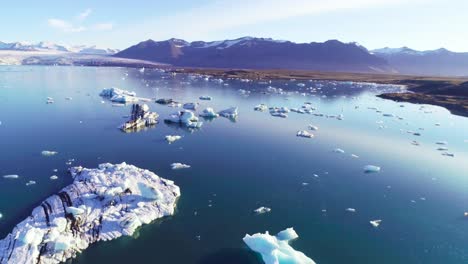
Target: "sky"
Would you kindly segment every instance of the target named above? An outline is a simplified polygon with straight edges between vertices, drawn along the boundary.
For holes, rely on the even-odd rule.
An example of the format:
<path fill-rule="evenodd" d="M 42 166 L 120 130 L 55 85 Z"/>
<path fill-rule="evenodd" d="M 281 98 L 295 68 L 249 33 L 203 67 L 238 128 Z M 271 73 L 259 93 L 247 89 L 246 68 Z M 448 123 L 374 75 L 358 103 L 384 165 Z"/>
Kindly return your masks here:
<path fill-rule="evenodd" d="M 468 1 L 464 0 L 235 0 L 164 0 L 134 0 L 130 1 L 92 0 L 69 1 L 59 0 L 24 0 L 20 1 L 6 1 L 0 5 L 0 41 L 6 42 L 23 41 L 33 42 L 48 41 L 68 45 L 87 44 L 101 47 L 123 49 L 147 39 L 164 40 L 174 37 L 189 41 L 202 40 L 208 41 L 239 38 L 245 36 L 266 37 L 303 43 L 314 42 L 321 42 L 331 39 L 337 39 L 344 42 L 356 42 L 370 49 L 386 47 L 399 47 L 406 46 L 414 49 L 423 50 L 437 49 L 442 47 L 455 51 L 468 51 L 468 20 L 465 15 L 468 10 Z"/>

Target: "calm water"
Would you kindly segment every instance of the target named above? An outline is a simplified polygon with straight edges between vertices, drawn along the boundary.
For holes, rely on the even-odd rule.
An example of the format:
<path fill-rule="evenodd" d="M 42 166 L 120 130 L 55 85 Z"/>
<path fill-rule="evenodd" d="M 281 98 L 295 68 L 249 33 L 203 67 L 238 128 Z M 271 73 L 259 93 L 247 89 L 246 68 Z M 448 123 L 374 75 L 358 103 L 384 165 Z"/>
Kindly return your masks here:
<path fill-rule="evenodd" d="M 175 216 L 143 227 L 132 237 L 93 245 L 71 263 L 261 263 L 257 255 L 250 252 L 242 242 L 243 235 L 267 231 L 274 233 L 293 226 L 301 237 L 291 245 L 320 264 L 336 263 L 468 263 L 468 220 L 462 216 L 468 208 L 468 119 L 451 115 L 445 109 L 398 103 L 378 99 L 374 94 L 393 88 L 319 82 L 305 82 L 306 88 L 298 87 L 295 81 L 275 81 L 271 85 L 291 91 L 304 91 L 308 87 L 322 87 L 314 96 L 291 92 L 287 95 L 265 94 L 267 85 L 229 80 L 227 86 L 212 81 L 190 80 L 185 74 L 174 77 L 148 70 L 143 74 L 134 69 L 116 68 L 44 67 L 0 67 L 0 175 L 19 174 L 17 181 L 0 178 L 0 236 L 3 237 L 41 201 L 71 182 L 66 163 L 70 159 L 76 159 L 72 164 L 93 168 L 103 162 L 127 162 L 152 171 L 161 176 L 175 181 L 182 193 Z M 116 86 L 137 92 L 138 96 L 152 98 L 173 98 L 183 102 L 197 102 L 200 95 L 211 95 L 214 101 L 200 101 L 202 109 L 208 105 L 220 110 L 233 106 L 239 106 L 239 117 L 236 123 L 222 117 L 204 124 L 201 130 L 192 132 L 162 123 L 153 128 L 127 135 L 116 128 L 129 113 L 130 106 L 115 107 L 98 96 L 101 88 Z M 293 113 L 284 119 L 253 111 L 255 105 L 262 103 L 272 106 L 301 107 L 306 100 L 313 103 L 319 113 L 344 116 L 344 120 Z M 318 126 L 314 140 L 295 137 L 297 130 L 306 129 L 309 124 Z M 149 103 L 151 109 L 164 117 L 176 110 L 170 107 Z M 449 150 L 455 157 L 442 156 L 436 141 L 447 141 Z M 363 174 L 362 167 L 369 164 L 381 166 L 382 172 L 375 174 Z M 192 165 L 191 169 L 174 171 L 169 167 L 175 161 Z M 164 135 L 181 134 L 183 139 L 170 145 L 164 141 Z M 261 206 L 272 207 L 271 213 L 256 216 L 252 211 Z M 52 157 L 41 157 L 41 150 L 57 150 L 59 154 Z M 383 219 L 379 228 L 373 228 L 368 221 Z M 240 95 L 239 89 L 252 90 L 249 96 Z M 54 97 L 55 104 L 46 105 L 46 97 Z M 382 113 L 390 113 L 405 118 L 386 117 Z M 60 180 L 52 181 L 48 178 L 56 173 Z M 28 180 L 35 180 L 37 185 L 25 186 Z M 336 148 L 345 150 L 344 154 L 333 153 Z M 346 211 L 350 206 L 358 211 L 354 214 Z M 377 107 L 383 112 L 378 113 L 368 107 Z M 419 132 L 421 136 L 410 134 L 407 130 Z M 412 140 L 417 140 L 421 146 L 411 145 Z"/>

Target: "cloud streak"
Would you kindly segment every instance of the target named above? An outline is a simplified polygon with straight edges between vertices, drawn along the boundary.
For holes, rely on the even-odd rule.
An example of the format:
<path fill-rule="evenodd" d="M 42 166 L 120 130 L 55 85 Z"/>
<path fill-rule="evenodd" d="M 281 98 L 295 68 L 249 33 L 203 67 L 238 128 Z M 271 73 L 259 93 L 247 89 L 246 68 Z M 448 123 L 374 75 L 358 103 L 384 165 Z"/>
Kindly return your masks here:
<path fill-rule="evenodd" d="M 286 1 L 282 0 L 239 0 L 234 2 L 229 0 L 220 0 L 206 5 L 167 16 L 149 20 L 140 25 L 132 25 L 133 31 L 136 27 L 140 28 L 140 32 L 155 32 L 146 37 L 161 38 L 168 38 L 175 34 L 196 40 L 199 35 L 225 30 L 232 28 L 276 21 L 295 17 L 311 15 L 349 9 L 357 9 L 381 7 L 404 4 L 412 2 L 419 2 L 423 0 L 290 0 Z"/>
<path fill-rule="evenodd" d="M 77 24 L 61 19 L 55 18 L 51 18 L 46 21 L 51 28 L 59 30 L 65 33 L 75 33 L 82 32 L 90 30 L 97 31 L 108 31 L 113 29 L 113 23 L 99 23 L 88 26 L 82 25 L 85 20 L 91 15 L 92 9 L 88 8 L 76 16 Z"/>

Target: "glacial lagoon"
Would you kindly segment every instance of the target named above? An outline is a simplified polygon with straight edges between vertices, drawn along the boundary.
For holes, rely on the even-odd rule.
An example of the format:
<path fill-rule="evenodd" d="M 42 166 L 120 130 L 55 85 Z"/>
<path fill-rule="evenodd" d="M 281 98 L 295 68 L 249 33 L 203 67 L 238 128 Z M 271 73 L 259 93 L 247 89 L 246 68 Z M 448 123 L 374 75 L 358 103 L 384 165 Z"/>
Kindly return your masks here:
<path fill-rule="evenodd" d="M 377 98 L 375 94 L 402 89 L 398 86 L 302 80 L 274 80 L 270 81 L 222 80 L 184 74 L 173 75 L 156 70 L 118 68 L 19 66 L 1 66 L 0 71 L 0 189 L 0 238 L 4 237 L 44 199 L 73 182 L 67 168 L 74 166 L 93 168 L 104 162 L 119 163 L 124 161 L 173 181 L 180 187 L 181 195 L 174 215 L 141 227 L 130 237 L 94 244 L 69 263 L 147 263 L 149 258 L 159 263 L 262 263 L 259 255 L 250 250 L 243 241 L 244 235 L 268 232 L 273 235 L 292 226 L 300 237 L 290 245 L 318 263 L 465 263 L 468 259 L 468 219 L 464 214 L 468 209 L 468 119 L 452 115 L 444 108 L 395 102 Z M 132 133 L 123 133 L 119 128 L 128 118 L 132 105 L 118 106 L 99 96 L 102 88 L 119 87 L 151 100 L 145 103 L 160 116 L 158 124 Z M 154 103 L 159 98 L 170 98 L 181 103 L 198 103 L 197 115 L 209 106 L 218 111 L 238 106 L 238 118 L 200 119 L 204 124 L 196 130 L 162 122 L 164 118 L 181 109 Z M 274 116 L 267 111 L 254 111 L 260 103 L 270 107 L 301 109 L 305 106 L 315 109 L 309 113 L 288 112 L 286 118 Z M 172 170 L 172 163 L 189 164 L 189 168 Z M 165 138 L 170 134 L 182 137 L 170 144 Z M 311 133 L 313 137 L 298 136 L 299 130 Z M 262 207 L 272 209 L 260 214 L 253 211 Z"/>

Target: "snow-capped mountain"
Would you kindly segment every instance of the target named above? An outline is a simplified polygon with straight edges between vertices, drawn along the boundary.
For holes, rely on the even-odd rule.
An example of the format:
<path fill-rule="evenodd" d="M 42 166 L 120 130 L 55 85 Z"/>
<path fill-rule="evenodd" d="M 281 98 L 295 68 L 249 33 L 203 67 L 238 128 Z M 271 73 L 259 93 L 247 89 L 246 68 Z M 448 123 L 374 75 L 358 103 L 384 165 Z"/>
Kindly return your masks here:
<path fill-rule="evenodd" d="M 27 42 L 11 42 L 13 43 L 0 42 L 0 50 L 25 51 L 60 52 L 81 53 L 85 54 L 106 55 L 111 55 L 116 53 L 120 50 L 105 48 L 99 48 L 95 46 L 88 46 L 84 45 L 74 46 L 70 46 L 60 45 L 55 43 L 49 42 L 43 42 L 45 41 L 34 44 Z"/>
<path fill-rule="evenodd" d="M 390 70 L 385 60 L 371 54 L 364 48 L 354 43 L 343 43 L 336 40 L 332 40 L 321 43 L 296 43 L 289 41 L 282 41 L 265 38 L 244 37 L 239 39 L 206 42 L 202 41 L 189 42 L 179 39 L 171 39 L 164 41 L 147 40 L 113 55 L 117 57 L 146 60 L 163 63 L 171 64 L 175 66 L 196 67 L 231 68 L 272 69 L 294 69 L 333 71 L 378 72 Z"/>
<path fill-rule="evenodd" d="M 462 76 L 468 76 L 468 53 L 453 52 L 443 48 L 432 50 L 420 51 L 408 48 L 409 47 L 395 48 L 390 48 L 386 48 L 373 50 L 372 53 L 377 56 L 382 58 L 389 62 L 389 64 L 399 72 L 405 74 L 428 75 Z"/>

